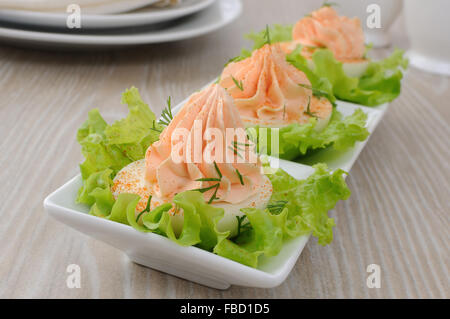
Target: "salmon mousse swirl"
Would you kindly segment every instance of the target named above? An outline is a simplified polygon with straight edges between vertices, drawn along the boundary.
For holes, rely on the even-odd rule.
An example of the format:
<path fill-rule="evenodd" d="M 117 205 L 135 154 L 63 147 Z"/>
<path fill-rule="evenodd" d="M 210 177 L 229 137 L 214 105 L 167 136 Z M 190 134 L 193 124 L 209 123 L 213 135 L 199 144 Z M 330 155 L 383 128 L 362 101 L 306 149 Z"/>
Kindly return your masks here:
<path fill-rule="evenodd" d="M 260 160 L 254 152 L 252 144 L 247 138 L 243 125 L 232 98 L 225 89 L 216 84 L 212 84 L 200 92 L 193 94 L 180 111 L 163 131 L 160 136 L 160 140 L 149 147 L 145 155 L 146 171 L 145 177 L 150 188 L 150 192 L 163 201 L 169 200 L 178 193 L 189 190 L 200 190 L 204 195 L 206 201 L 215 204 L 225 203 L 232 204 L 244 203 L 249 207 L 257 207 L 259 196 L 262 192 L 271 192 L 271 183 L 263 173 Z"/>
<path fill-rule="evenodd" d="M 243 121 L 246 126 L 252 126 L 257 125 L 269 127 L 280 127 L 294 123 L 304 124 L 308 122 L 312 114 L 319 118 L 329 119 L 332 111 L 332 105 L 325 99 L 318 99 L 312 95 L 311 84 L 306 75 L 286 61 L 286 56 L 279 44 L 266 45 L 254 51 L 250 57 L 240 61 L 231 63 L 226 66 L 220 78 L 220 83 L 234 99 L 236 106 Z"/>
<path fill-rule="evenodd" d="M 303 44 L 302 54 L 309 56 L 313 53 L 315 48 L 326 48 L 332 51 L 336 59 L 342 62 L 351 62 L 363 60 L 365 52 L 364 35 L 360 20 L 356 17 L 350 18 L 343 16 L 339 16 L 335 9 L 328 6 L 324 6 L 298 21 L 293 28 L 292 35 L 293 43 L 284 44 L 283 47 L 286 51 L 292 51 L 296 44 Z"/>

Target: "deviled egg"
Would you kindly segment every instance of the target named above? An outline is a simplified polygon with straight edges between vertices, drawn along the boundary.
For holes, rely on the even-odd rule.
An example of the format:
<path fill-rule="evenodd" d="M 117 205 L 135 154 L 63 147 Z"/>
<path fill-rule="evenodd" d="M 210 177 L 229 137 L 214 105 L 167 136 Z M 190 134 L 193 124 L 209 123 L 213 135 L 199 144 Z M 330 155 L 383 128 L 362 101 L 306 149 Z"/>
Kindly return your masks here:
<path fill-rule="evenodd" d="M 231 96 L 219 85 L 213 84 L 200 92 L 193 94 L 188 101 L 161 134 L 159 141 L 152 144 L 147 150 L 145 159 L 131 163 L 118 172 L 113 181 L 112 192 L 116 198 L 121 193 L 137 193 L 141 198 L 136 208 L 136 215 L 146 207 L 149 197 L 152 196 L 150 202 L 151 208 L 170 202 L 176 194 L 190 190 L 201 190 L 206 201 L 212 205 L 224 209 L 224 216 L 217 225 L 219 231 L 228 231 L 232 234 L 236 233 L 238 222 L 236 216 L 242 216 L 241 208 L 266 208 L 272 194 L 272 184 L 263 172 L 261 162 L 250 146 L 252 145 L 245 135 L 240 143 L 227 145 L 226 137 L 229 129 L 235 129 L 245 131 L 237 109 Z M 183 210 L 174 206 L 170 212 L 175 233 L 180 233 L 183 225 Z M 214 138 L 208 137 L 213 132 Z"/>
<path fill-rule="evenodd" d="M 314 64 L 311 58 L 316 49 L 325 48 L 329 49 L 334 55 L 335 59 L 342 62 L 344 71 L 348 77 L 362 77 L 368 66 L 369 60 L 365 58 L 366 48 L 364 42 L 364 35 L 360 20 L 356 17 L 350 18 L 343 16 L 339 16 L 335 9 L 330 6 L 324 6 L 299 20 L 294 26 L 292 32 L 292 42 L 285 42 L 281 43 L 282 49 L 287 53 L 292 52 L 298 45 L 302 45 L 302 55 L 306 57 L 310 68 L 314 70 Z"/>

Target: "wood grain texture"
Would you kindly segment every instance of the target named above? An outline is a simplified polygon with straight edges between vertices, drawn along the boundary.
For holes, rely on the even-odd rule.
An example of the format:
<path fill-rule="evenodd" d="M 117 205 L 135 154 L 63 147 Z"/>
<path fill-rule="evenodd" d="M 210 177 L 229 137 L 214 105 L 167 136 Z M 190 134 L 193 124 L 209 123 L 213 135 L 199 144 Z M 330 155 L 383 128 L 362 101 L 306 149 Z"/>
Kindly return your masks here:
<path fill-rule="evenodd" d="M 449 267 L 450 95 L 449 78 L 429 74 L 410 68 L 404 80 L 402 96 L 393 103 L 352 170 L 348 182 L 353 194 L 349 200 L 339 203 L 331 215 L 336 218 L 335 239 L 331 245 L 322 248 L 313 239 L 308 243 L 288 279 L 275 289 L 259 289 L 232 287 L 226 291 L 214 290 L 134 264 L 121 252 L 52 220 L 43 210 L 42 203 L 44 197 L 76 174 L 82 158 L 75 138 L 76 130 L 85 119 L 89 109 L 97 106 L 104 115 L 126 115 L 126 108 L 120 104 L 120 92 L 135 84 L 155 112 L 160 112 L 168 95 L 177 103 L 219 74 L 225 61 L 248 43 L 240 36 L 248 31 L 262 29 L 266 23 L 291 23 L 314 7 L 314 2 L 244 0 L 244 15 L 233 24 L 215 33 L 193 40 L 147 46 L 111 52 L 49 52 L 0 46 L 0 243 L 0 296 L 8 298 L 40 297 L 69 298 L 85 297 L 92 298 L 221 298 L 225 297 L 246 298 L 450 298 Z M 80 265 L 82 272 L 82 288 L 69 290 L 66 285 L 66 266 L 72 263 Z M 369 289 L 366 285 L 366 266 L 373 263 L 381 265 L 381 289 Z M 401 24 L 397 23 L 394 29 L 396 43 L 405 47 Z M 377 57 L 385 56 L 389 50 L 376 50 Z"/>

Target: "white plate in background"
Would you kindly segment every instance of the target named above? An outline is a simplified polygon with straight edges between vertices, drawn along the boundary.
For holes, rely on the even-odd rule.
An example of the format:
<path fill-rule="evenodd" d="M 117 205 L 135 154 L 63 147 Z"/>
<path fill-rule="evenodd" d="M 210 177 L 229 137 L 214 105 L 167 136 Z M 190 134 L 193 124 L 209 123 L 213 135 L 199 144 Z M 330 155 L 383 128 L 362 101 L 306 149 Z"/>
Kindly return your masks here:
<path fill-rule="evenodd" d="M 162 236 L 151 233 L 142 233 L 129 226 L 97 217 L 88 214 L 89 208 L 84 205 L 75 203 L 78 190 L 83 183 L 79 174 L 47 197 L 44 202 L 45 209 L 54 218 L 77 230 L 104 242 L 124 252 L 133 262 L 182 278 L 207 286 L 219 289 L 226 289 L 232 285 L 262 288 L 270 288 L 278 286 L 287 278 L 308 240 L 310 236 L 301 236 L 285 242 L 282 249 L 278 255 L 271 257 L 262 257 L 257 269 L 252 268 L 198 248 L 194 247 L 183 247 Z M 345 115 L 352 114 L 356 108 L 361 108 L 368 113 L 367 129 L 372 133 L 385 113 L 388 104 L 375 108 L 368 108 L 353 104 L 339 101 L 338 108 Z M 341 167 L 349 171 L 369 139 L 346 151 L 338 154 L 334 157 L 325 161 L 332 167 Z M 311 167 L 289 161 L 279 160 L 279 166 L 292 176 L 298 179 L 304 179 L 314 171 Z M 174 114 L 179 111 L 184 101 L 173 109 Z"/>
<path fill-rule="evenodd" d="M 79 1 L 68 0 L 0 0 L 0 9 L 16 11 L 45 12 L 66 12 L 67 7 L 72 4 L 76 4 L 80 6 L 83 11 L 87 13 L 110 14 L 124 12 L 136 9 L 147 5 L 156 4 L 159 0 L 77 0 Z"/>
<path fill-rule="evenodd" d="M 240 0 L 217 0 L 214 4 L 202 11 L 197 13 L 170 23 L 166 28 L 157 29 L 153 28 L 145 29 L 124 29 L 119 32 L 111 34 L 74 34 L 50 32 L 29 31 L 11 28 L 0 27 L 0 41 L 10 43 L 29 46 L 51 48 L 107 48 L 118 47 L 175 41 L 180 40 L 187 39 L 206 34 L 221 28 L 235 20 L 242 13 L 242 5 Z"/>
<path fill-rule="evenodd" d="M 83 8 L 81 12 L 81 27 L 84 29 L 90 29 L 94 30 L 99 29 L 116 28 L 133 27 L 158 23 L 183 17 L 200 11 L 213 4 L 217 0 L 184 0 L 179 4 L 162 8 L 158 7 L 149 7 L 143 8 L 131 13 L 115 14 L 96 14 L 84 13 Z M 0 22 L 12 23 L 18 27 L 21 25 L 29 27 L 52 28 L 62 29 L 57 32 L 70 32 L 66 25 L 67 18 L 70 13 L 35 12 L 31 11 L 0 9 Z M 147 4 L 153 4 L 156 0 L 150 1 L 147 0 Z"/>

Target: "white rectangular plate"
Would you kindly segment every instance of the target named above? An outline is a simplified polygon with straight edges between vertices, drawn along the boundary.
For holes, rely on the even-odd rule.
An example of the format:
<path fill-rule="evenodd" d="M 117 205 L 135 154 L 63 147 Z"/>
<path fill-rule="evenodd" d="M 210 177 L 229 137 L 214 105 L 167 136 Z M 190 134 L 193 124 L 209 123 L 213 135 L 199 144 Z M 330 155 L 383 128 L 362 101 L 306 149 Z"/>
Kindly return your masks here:
<path fill-rule="evenodd" d="M 310 236 L 302 236 L 284 243 L 283 248 L 277 256 L 266 258 L 261 258 L 258 269 L 252 268 L 195 247 L 183 247 L 160 235 L 149 233 L 142 233 L 129 226 L 93 216 L 88 214 L 89 208 L 84 205 L 75 203 L 77 192 L 82 183 L 80 175 L 71 180 L 51 194 L 44 200 L 44 207 L 52 217 L 86 234 L 111 245 L 121 250 L 128 255 L 131 260 L 139 264 L 171 274 L 200 284 L 219 289 L 227 289 L 230 285 L 234 285 L 263 288 L 269 288 L 277 286 L 283 282 L 289 274 L 308 240 Z M 308 164 L 324 162 L 332 169 L 340 168 L 349 171 L 368 140 L 358 143 L 352 148 L 344 152 L 338 152 L 328 149 L 318 152 L 303 161 Z M 387 109 L 388 103 L 375 108 L 370 108 L 339 101 L 337 109 L 346 116 L 352 114 L 355 109 L 362 108 L 368 115 L 367 128 L 372 134 Z M 288 161 L 280 160 L 280 167 L 297 179 L 304 179 L 314 171 L 310 166 Z M 174 113 L 178 111 L 185 101 L 174 108 Z"/>

